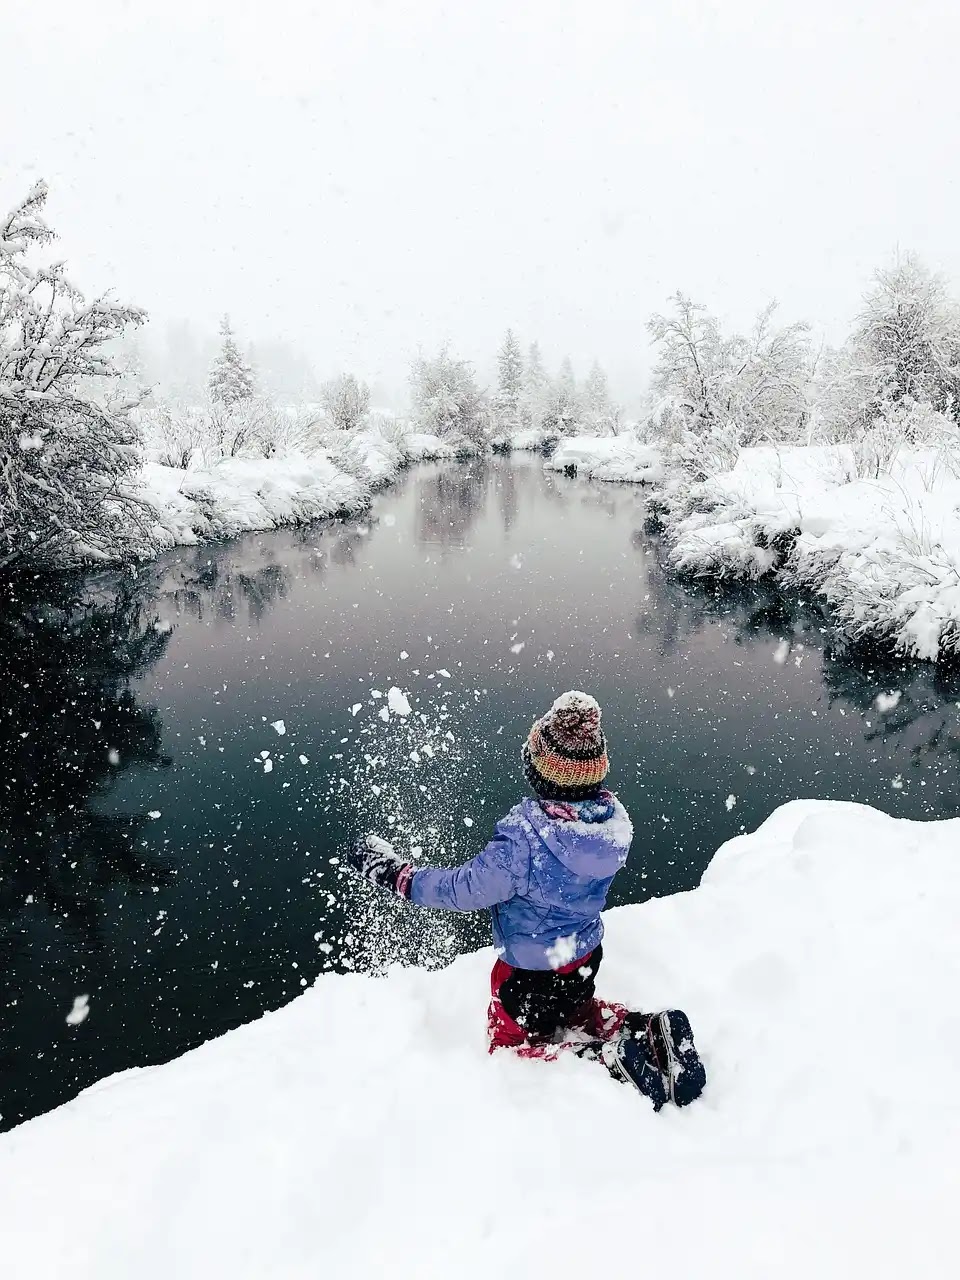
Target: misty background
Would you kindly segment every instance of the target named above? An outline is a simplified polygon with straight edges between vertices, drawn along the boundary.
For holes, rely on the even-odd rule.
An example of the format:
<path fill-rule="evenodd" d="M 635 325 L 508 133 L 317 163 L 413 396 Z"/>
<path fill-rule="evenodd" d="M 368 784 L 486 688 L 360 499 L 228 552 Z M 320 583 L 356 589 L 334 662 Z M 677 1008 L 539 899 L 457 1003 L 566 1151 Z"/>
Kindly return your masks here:
<path fill-rule="evenodd" d="M 58 250 L 89 294 L 104 287 L 150 311 L 150 324 L 136 336 L 150 370 L 172 383 L 194 363 L 203 383 L 224 312 L 279 392 L 310 394 L 322 380 L 349 370 L 370 381 L 375 403 L 403 406 L 411 357 L 446 341 L 492 382 L 495 352 L 506 326 L 540 343 L 551 366 L 569 354 L 579 376 L 600 358 L 615 394 L 629 406 L 639 399 L 653 360 L 645 320 L 680 287 L 737 327 L 776 297 L 782 322 L 806 318 L 829 343 L 844 338 L 873 270 L 904 248 L 958 280 L 955 74 L 958 10 L 949 3 L 568 3 L 294 3 L 248 4 L 95 2 L 4 5 L 0 118 L 0 206 L 10 207 L 39 176 L 51 183 L 50 217 L 60 234 Z"/>

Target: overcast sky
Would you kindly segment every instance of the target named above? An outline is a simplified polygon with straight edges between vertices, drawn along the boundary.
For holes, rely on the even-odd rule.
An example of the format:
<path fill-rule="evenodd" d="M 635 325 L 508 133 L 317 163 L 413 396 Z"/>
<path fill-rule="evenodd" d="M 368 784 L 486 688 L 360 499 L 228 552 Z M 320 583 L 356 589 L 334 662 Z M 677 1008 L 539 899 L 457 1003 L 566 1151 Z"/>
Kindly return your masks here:
<path fill-rule="evenodd" d="M 580 371 L 597 355 L 623 390 L 650 369 L 645 320 L 679 286 L 740 324 L 773 296 L 786 319 L 809 318 L 830 338 L 842 338 L 873 268 L 906 247 L 960 281 L 957 58 L 960 10 L 956 3 L 771 2 L 646 0 L 415 0 L 295 2 L 7 0 L 0 23 L 0 203 L 8 207 L 38 175 L 52 184 L 49 213 L 78 284 L 106 286 L 147 308 L 160 326 L 179 316 L 211 329 L 226 310 L 245 337 L 298 341 L 322 376 L 343 368 L 398 381 L 414 350 L 449 340 L 460 353 L 482 363 L 508 324 L 541 342 L 551 362 L 569 352 Z"/>

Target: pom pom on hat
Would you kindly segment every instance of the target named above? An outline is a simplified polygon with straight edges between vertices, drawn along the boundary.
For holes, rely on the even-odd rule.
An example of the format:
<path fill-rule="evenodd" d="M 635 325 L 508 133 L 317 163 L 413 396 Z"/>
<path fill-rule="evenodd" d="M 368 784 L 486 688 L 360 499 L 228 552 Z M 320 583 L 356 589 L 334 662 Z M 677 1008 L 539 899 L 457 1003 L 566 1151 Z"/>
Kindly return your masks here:
<path fill-rule="evenodd" d="M 549 712 L 534 723 L 522 751 L 525 776 L 537 794 L 546 799 L 572 801 L 590 798 L 597 794 L 609 768 L 605 739 L 600 725 L 601 711 L 595 699 L 582 691 L 570 690 L 556 698 Z"/>

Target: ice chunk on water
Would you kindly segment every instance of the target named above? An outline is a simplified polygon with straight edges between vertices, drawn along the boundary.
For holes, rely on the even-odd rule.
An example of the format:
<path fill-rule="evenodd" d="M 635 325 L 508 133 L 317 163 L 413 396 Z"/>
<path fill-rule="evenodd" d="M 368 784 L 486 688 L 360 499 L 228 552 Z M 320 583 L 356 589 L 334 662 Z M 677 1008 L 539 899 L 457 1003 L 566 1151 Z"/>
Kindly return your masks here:
<path fill-rule="evenodd" d="M 276 731 L 279 736 L 285 735 L 286 731 L 285 722 L 281 719 L 276 720 L 278 721 L 271 722 L 271 727 Z"/>

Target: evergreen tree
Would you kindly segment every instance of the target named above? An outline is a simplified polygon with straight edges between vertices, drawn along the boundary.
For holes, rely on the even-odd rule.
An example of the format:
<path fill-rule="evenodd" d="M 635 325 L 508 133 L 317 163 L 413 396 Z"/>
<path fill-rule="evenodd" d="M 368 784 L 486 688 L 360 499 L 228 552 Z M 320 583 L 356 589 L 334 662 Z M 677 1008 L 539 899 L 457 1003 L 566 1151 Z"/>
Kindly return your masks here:
<path fill-rule="evenodd" d="M 501 429 L 507 431 L 514 431 L 519 428 L 521 399 L 524 388 L 524 373 L 523 360 L 520 346 L 512 330 L 508 329 L 498 355 L 498 388 L 495 403 L 497 422 Z"/>
<path fill-rule="evenodd" d="M 603 416 L 608 410 L 610 405 L 607 378 L 606 374 L 598 362 L 594 361 L 589 374 L 584 384 L 583 393 L 584 406 L 589 413 Z"/>
<path fill-rule="evenodd" d="M 228 317 L 224 316 L 220 329 L 222 341 L 220 352 L 211 366 L 209 377 L 209 392 L 212 400 L 228 409 L 253 398 L 255 391 L 254 375 L 250 367 L 244 360 L 234 337 Z"/>
<path fill-rule="evenodd" d="M 541 425 L 543 410 L 543 401 L 549 387 L 549 383 L 538 342 L 534 341 L 529 346 L 527 365 L 523 382 L 523 390 L 520 400 L 520 420 L 524 429 L 537 428 Z"/>

